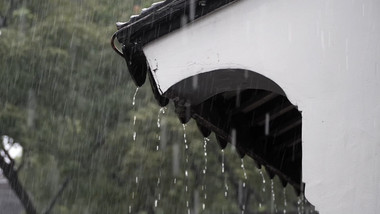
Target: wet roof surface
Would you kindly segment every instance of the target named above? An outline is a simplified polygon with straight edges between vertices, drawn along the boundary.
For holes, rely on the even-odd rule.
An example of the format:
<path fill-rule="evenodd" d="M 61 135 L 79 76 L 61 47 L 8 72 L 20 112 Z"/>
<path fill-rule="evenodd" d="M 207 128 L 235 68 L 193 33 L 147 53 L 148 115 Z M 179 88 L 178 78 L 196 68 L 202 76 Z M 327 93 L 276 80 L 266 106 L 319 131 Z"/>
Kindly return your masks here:
<path fill-rule="evenodd" d="M 234 2 L 239 0 L 195 0 L 191 1 L 187 0 L 167 0 L 160 2 L 154 3 L 151 7 L 143 9 L 141 14 L 132 16 L 128 22 L 118 22 L 117 24 L 118 32 L 115 34 L 119 42 L 124 44 L 131 43 L 139 43 L 143 45 L 175 30 L 186 24 L 195 20 L 230 3 Z"/>

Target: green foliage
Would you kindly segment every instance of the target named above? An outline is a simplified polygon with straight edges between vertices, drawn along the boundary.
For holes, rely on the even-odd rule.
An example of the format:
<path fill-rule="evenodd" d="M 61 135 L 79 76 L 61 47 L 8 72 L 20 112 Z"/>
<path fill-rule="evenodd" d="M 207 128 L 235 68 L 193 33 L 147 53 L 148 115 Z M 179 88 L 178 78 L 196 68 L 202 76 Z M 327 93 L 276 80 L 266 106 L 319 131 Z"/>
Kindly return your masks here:
<path fill-rule="evenodd" d="M 262 178 L 252 160 L 245 158 L 248 180 L 246 181 L 235 151 L 229 148 L 225 151 L 225 164 L 229 166 L 225 173 L 221 173 L 221 152 L 213 137 L 207 145 L 207 172 L 203 174 L 205 162 L 203 140 L 192 121 L 186 126 L 186 133 L 190 148 L 185 152 L 183 130 L 170 104 L 164 115 L 153 99 L 151 90 L 147 84 L 138 90 L 135 107 L 131 103 L 136 89 L 129 77 L 124 60 L 112 51 L 109 44 L 110 37 L 115 30 L 114 23 L 118 20 L 127 21 L 133 12 L 133 2 L 116 0 L 70 1 L 10 0 L 8 4 L 0 2 L 0 15 L 9 14 L 7 26 L 0 28 L 0 134 L 10 136 L 22 145 L 24 166 L 18 174 L 40 213 L 46 209 L 66 179 L 70 180 L 54 208 L 54 213 L 126 213 L 130 210 L 134 213 L 183 213 L 186 209 L 186 200 L 190 203 L 189 207 L 193 209 L 198 191 L 200 205 L 205 202 L 205 213 L 239 213 L 238 183 L 246 182 L 249 197 L 246 202 L 247 210 L 264 212 L 270 210 L 271 196 L 270 178 L 266 178 L 266 192 L 262 191 Z M 282 210 L 283 198 L 282 188 L 276 179 L 275 192 L 278 208 Z M 179 174 L 173 174 L 174 148 L 179 147 Z M 294 209 L 295 197 L 292 189 L 287 188 L 289 210 Z M 140 1 L 143 7 L 150 5 L 153 1 Z M 157 125 L 159 113 L 161 118 L 160 129 Z M 228 186 L 228 196 L 224 197 L 226 186 Z M 189 177 L 185 177 L 185 170 L 189 171 Z M 189 156 L 189 164 L 184 160 Z M 187 184 L 189 191 L 184 191 Z"/>

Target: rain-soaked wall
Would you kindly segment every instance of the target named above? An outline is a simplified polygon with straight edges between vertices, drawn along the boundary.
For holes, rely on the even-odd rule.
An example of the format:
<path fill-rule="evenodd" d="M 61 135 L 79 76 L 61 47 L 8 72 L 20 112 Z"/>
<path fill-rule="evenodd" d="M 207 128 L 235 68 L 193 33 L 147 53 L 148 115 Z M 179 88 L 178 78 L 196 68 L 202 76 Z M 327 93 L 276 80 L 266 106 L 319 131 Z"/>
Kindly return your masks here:
<path fill-rule="evenodd" d="M 283 88 L 290 101 L 302 111 L 303 161 L 303 180 L 306 184 L 305 196 L 322 213 L 376 213 L 380 208 L 380 79 L 380 2 L 372 0 L 323 0 L 317 1 L 241 0 L 147 45 L 144 50 L 159 88 L 164 92 L 175 83 L 192 75 L 223 68 L 237 68 L 255 71 L 271 79 Z"/>

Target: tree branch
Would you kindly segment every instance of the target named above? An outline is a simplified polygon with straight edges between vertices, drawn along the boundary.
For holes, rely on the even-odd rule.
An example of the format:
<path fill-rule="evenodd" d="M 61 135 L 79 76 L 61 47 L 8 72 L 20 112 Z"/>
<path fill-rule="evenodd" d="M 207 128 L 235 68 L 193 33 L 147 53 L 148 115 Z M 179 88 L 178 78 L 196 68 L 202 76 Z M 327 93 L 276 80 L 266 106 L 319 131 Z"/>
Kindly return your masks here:
<path fill-rule="evenodd" d="M 20 200 L 24 207 L 27 214 L 37 214 L 36 210 L 29 196 L 20 182 L 18 176 L 17 171 L 14 170 L 12 164 L 8 164 L 4 159 L 4 157 L 0 156 L 0 167 L 3 171 L 4 176 L 7 178 L 12 189 Z"/>
<path fill-rule="evenodd" d="M 21 157 L 21 162 L 17 168 L 16 171 L 19 172 L 20 172 L 20 171 L 23 167 L 25 163 L 24 157 Z"/>
<path fill-rule="evenodd" d="M 52 200 L 49 206 L 44 213 L 45 214 L 50 214 L 50 213 L 59 197 L 61 196 L 64 190 L 67 186 L 71 179 L 71 175 L 70 177 L 66 178 L 64 182 L 61 186 L 59 190 L 55 196 Z"/>

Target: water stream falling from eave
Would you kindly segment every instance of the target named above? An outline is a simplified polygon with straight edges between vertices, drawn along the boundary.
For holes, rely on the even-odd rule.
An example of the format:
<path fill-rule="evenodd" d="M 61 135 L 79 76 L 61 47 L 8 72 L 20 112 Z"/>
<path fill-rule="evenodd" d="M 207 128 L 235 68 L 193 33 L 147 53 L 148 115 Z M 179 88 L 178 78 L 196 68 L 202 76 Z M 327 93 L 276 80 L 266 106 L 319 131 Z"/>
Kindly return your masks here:
<path fill-rule="evenodd" d="M 139 88 L 140 87 L 137 87 L 135 93 L 134 93 L 132 102 L 133 110 L 135 113 L 133 119 L 133 142 L 137 141 L 136 140 L 137 133 L 135 129 L 136 121 L 136 105 L 135 107 L 136 102 L 136 98 Z"/>
<path fill-rule="evenodd" d="M 277 213 L 277 209 L 275 196 L 274 187 L 274 182 L 272 178 L 271 180 L 271 213 Z"/>
<path fill-rule="evenodd" d="M 132 138 L 134 143 L 136 142 L 136 138 L 137 134 L 135 129 L 136 123 L 136 100 L 137 94 L 139 90 L 139 87 L 137 87 L 133 96 L 132 101 L 132 105 L 134 113 L 132 127 L 133 132 L 133 136 Z M 135 199 L 135 195 L 138 189 L 138 176 L 136 176 L 135 179 L 135 184 L 136 182 L 135 188 L 136 189 L 132 191 L 131 196 L 131 202 L 132 204 Z M 131 213 L 133 208 L 131 204 L 128 207 L 128 212 Z"/>
<path fill-rule="evenodd" d="M 265 189 L 266 183 L 265 178 L 262 171 L 262 168 L 260 168 L 259 171 L 259 173 L 262 179 L 262 192 L 265 193 L 266 191 L 266 187 Z M 264 202 L 265 201 L 261 201 L 260 203 L 259 201 L 259 208 L 261 208 Z"/>
<path fill-rule="evenodd" d="M 221 163 L 221 172 L 223 180 L 224 193 L 224 197 L 227 201 L 228 192 L 228 190 L 227 177 L 225 171 L 225 152 L 223 148 L 221 151 L 222 158 Z M 225 209 L 225 205 L 223 202 L 222 209 L 222 214 L 224 214 Z"/>
<path fill-rule="evenodd" d="M 202 171 L 203 172 L 202 189 L 204 195 L 203 200 L 202 206 L 202 210 L 205 210 L 206 206 L 207 194 L 207 185 L 204 183 L 206 183 L 207 163 L 207 144 L 210 140 L 209 139 L 205 137 L 203 140 L 204 158 L 204 167 Z"/>
<path fill-rule="evenodd" d="M 161 158 L 163 157 L 162 150 L 161 148 L 160 150 L 161 138 L 161 121 L 166 111 L 166 107 L 162 107 L 159 111 L 157 117 L 157 125 L 158 131 L 157 138 L 156 151 L 157 153 L 161 153 Z M 157 181 L 156 188 L 156 195 L 154 203 L 154 207 L 156 208 L 158 207 L 158 203 L 161 199 L 161 188 L 162 170 L 162 166 L 163 160 L 161 160 L 160 163 L 161 163 L 158 169 Z"/>
<path fill-rule="evenodd" d="M 190 196 L 188 187 L 189 185 L 189 147 L 187 139 L 186 128 L 186 124 L 182 124 L 183 128 L 183 134 L 185 153 L 185 183 L 186 205 L 187 213 L 189 214 L 191 213 L 190 208 L 189 202 Z"/>
<path fill-rule="evenodd" d="M 227 174 L 234 173 L 230 169 L 235 169 L 239 167 L 237 160 L 230 160 L 233 165 L 228 162 L 226 167 L 225 156 L 232 152 L 236 152 L 235 150 L 227 151 L 221 149 L 221 177 L 223 178 L 220 183 L 221 190 L 220 197 L 224 196 L 225 202 L 220 204 L 221 213 L 229 213 L 231 209 L 236 212 L 239 207 L 242 214 L 249 213 L 255 209 L 260 212 L 266 211 L 268 213 L 278 213 L 277 208 L 283 208 L 282 212 L 287 214 L 287 206 L 290 213 L 296 208 L 296 203 L 290 198 L 289 204 L 286 197 L 286 190 L 283 188 L 283 201 L 280 194 L 276 200 L 275 189 L 273 180 L 270 181 L 270 191 L 266 191 L 269 187 L 269 182 L 267 182 L 262 169 L 256 170 L 262 179 L 261 186 L 259 181 L 257 194 L 259 192 L 255 205 L 251 204 L 252 195 L 255 194 L 253 189 L 249 189 L 247 173 L 246 170 L 250 170 L 250 165 L 245 166 L 244 159 L 240 159 L 241 163 L 240 166 L 244 177 L 240 176 L 239 187 L 239 193 L 236 185 L 233 181 L 232 176 L 230 181 Z M 203 138 L 203 163 L 203 168 L 201 164 L 198 173 L 193 170 L 193 158 L 189 159 L 190 150 L 187 132 L 192 128 L 190 123 L 187 131 L 187 124 L 182 124 L 183 132 L 183 143 L 173 144 L 173 154 L 178 154 L 183 144 L 184 155 L 172 161 L 183 165 L 182 170 L 178 169 L 179 174 L 176 174 L 173 166 L 173 181 L 174 185 L 180 185 L 182 201 L 187 203 L 180 205 L 181 209 L 185 208 L 187 214 L 206 213 L 210 213 L 215 206 L 214 202 L 207 200 L 210 189 L 213 188 L 207 180 L 213 177 L 213 170 L 212 166 L 213 160 L 212 156 L 208 157 L 208 152 L 212 154 L 212 147 L 208 150 L 208 144 L 210 140 L 207 138 Z M 167 208 L 164 201 L 166 196 L 166 191 L 164 197 L 162 191 L 165 191 L 165 172 L 162 171 L 162 165 L 159 165 L 156 176 L 156 184 L 153 197 L 149 202 L 158 213 Z M 158 110 L 157 119 L 157 132 L 155 141 L 157 145 L 151 145 L 158 156 L 164 157 L 164 150 L 162 142 L 162 132 L 163 126 L 170 118 L 162 118 L 165 114 L 166 108 L 162 108 Z M 141 208 L 135 205 L 140 198 L 141 190 L 143 189 L 144 177 L 137 174 L 134 182 L 135 188 L 132 188 L 131 201 L 128 207 L 128 212 L 133 213 Z M 134 111 L 132 127 L 133 133 L 133 143 L 140 142 L 142 135 L 136 131 L 136 123 L 141 124 L 137 119 L 136 101 L 139 89 L 137 87 L 132 100 L 133 111 Z M 305 213 L 304 202 L 301 197 L 298 202 L 298 213 Z M 201 183 L 195 184 L 192 180 L 200 174 Z M 175 145 L 180 146 L 178 152 L 175 152 Z M 230 135 L 236 136 L 234 129 Z M 241 195 L 239 201 L 235 196 Z M 178 176 L 183 172 L 185 176 Z M 234 140 L 231 144 L 237 144 Z M 201 184 L 201 191 L 198 189 Z M 193 189 L 193 184 L 197 187 Z M 251 196 L 251 200 L 247 194 Z M 232 207 L 229 203 L 233 203 Z M 257 202 L 259 206 L 256 208 Z"/>
<path fill-rule="evenodd" d="M 244 194 L 246 190 L 246 183 L 248 178 L 247 175 L 245 167 L 243 157 L 241 160 L 241 167 L 243 171 L 244 179 L 243 183 L 242 184 L 242 189 L 243 187 L 242 192 L 243 196 L 246 195 Z M 243 214 L 245 213 L 246 205 L 246 201 L 247 200 L 243 199 L 243 201 L 241 209 L 241 213 Z M 245 197 L 243 197 L 241 197 L 243 198 Z"/>
<path fill-rule="evenodd" d="M 284 204 L 284 206 L 283 213 L 286 214 L 287 205 L 287 201 L 286 196 L 287 198 L 286 193 L 286 189 L 284 186 L 283 190 Z"/>

